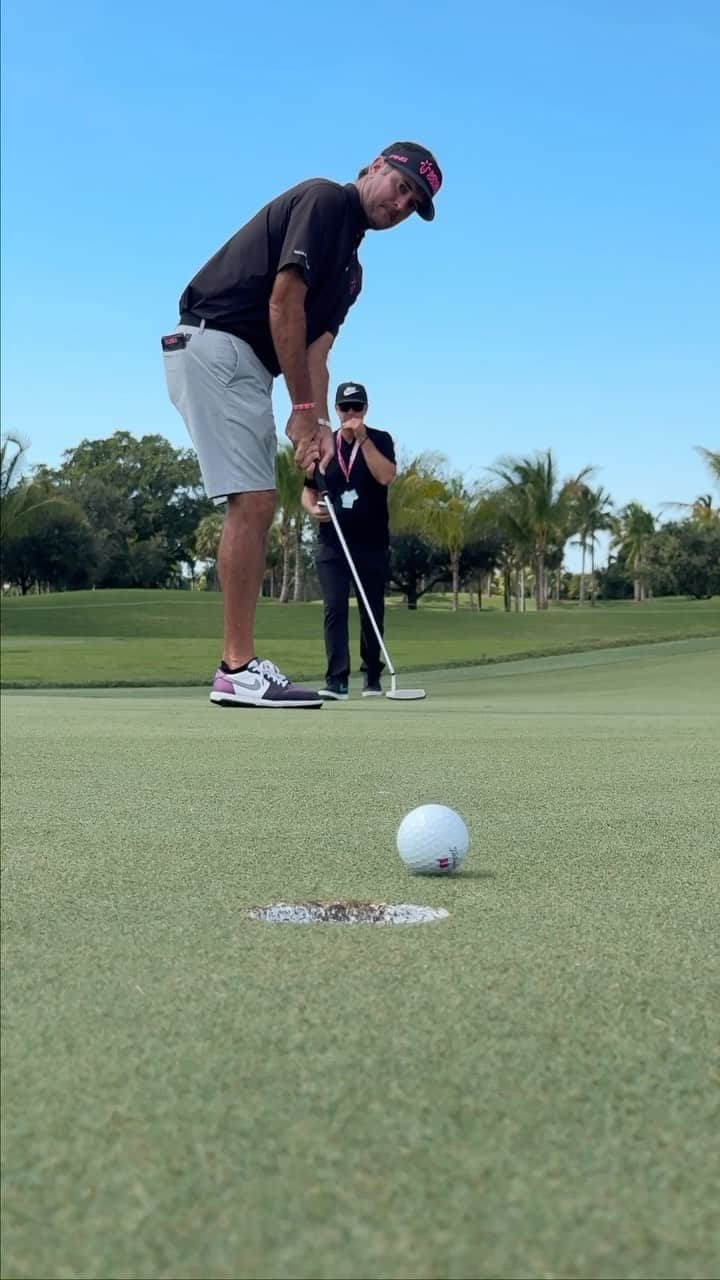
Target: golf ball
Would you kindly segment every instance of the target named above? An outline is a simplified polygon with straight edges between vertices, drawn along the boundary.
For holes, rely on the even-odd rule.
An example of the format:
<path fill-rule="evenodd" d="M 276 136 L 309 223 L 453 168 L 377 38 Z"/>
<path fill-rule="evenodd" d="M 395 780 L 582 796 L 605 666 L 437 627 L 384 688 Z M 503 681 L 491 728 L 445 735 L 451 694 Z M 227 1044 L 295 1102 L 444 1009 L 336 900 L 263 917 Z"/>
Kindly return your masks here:
<path fill-rule="evenodd" d="M 469 842 L 468 832 L 464 820 L 453 810 L 441 804 L 425 804 L 410 811 L 403 819 L 399 827 L 396 840 L 398 852 L 407 869 L 413 874 L 450 874 L 460 867 L 467 854 Z"/>

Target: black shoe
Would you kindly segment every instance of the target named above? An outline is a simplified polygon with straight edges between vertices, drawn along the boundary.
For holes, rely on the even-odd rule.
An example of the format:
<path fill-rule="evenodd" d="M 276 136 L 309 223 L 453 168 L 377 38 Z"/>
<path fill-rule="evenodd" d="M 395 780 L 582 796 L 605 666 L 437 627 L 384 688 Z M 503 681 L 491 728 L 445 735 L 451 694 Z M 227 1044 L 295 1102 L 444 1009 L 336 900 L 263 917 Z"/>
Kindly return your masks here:
<path fill-rule="evenodd" d="M 362 692 L 362 697 L 378 697 L 382 696 L 382 690 L 380 680 L 371 680 L 365 679 L 364 686 Z"/>
<path fill-rule="evenodd" d="M 319 697 L 324 700 L 347 700 L 349 695 L 347 682 L 327 682 L 325 686 L 319 690 Z"/>

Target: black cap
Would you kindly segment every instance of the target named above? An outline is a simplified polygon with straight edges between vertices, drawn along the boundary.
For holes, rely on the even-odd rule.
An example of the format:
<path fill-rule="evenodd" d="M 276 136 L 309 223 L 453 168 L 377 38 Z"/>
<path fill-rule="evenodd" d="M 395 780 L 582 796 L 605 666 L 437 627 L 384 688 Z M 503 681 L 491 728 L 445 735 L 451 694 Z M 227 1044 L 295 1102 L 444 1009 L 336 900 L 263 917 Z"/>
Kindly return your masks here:
<path fill-rule="evenodd" d="M 368 404 L 368 399 L 366 391 L 362 384 L 355 382 L 344 382 L 339 385 L 336 393 L 335 402 L 336 405 L 347 403 L 357 404 L 365 408 Z"/>
<path fill-rule="evenodd" d="M 418 210 L 419 216 L 425 220 L 430 221 L 436 216 L 433 201 L 442 184 L 442 173 L 432 153 L 420 144 L 412 142 L 395 142 L 381 153 L 386 162 L 397 169 L 407 173 L 427 198 Z"/>

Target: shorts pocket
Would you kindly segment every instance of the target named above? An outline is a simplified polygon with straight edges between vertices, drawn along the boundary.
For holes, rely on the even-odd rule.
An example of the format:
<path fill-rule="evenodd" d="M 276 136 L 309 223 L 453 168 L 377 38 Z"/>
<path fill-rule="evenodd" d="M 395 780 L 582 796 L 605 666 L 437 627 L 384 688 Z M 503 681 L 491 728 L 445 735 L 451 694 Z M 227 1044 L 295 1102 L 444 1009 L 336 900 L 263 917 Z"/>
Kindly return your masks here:
<path fill-rule="evenodd" d="M 206 328 L 193 342 L 189 349 L 191 354 L 202 361 L 213 378 L 224 387 L 230 386 L 236 376 L 240 362 L 240 352 L 231 335 L 218 330 L 210 330 Z"/>

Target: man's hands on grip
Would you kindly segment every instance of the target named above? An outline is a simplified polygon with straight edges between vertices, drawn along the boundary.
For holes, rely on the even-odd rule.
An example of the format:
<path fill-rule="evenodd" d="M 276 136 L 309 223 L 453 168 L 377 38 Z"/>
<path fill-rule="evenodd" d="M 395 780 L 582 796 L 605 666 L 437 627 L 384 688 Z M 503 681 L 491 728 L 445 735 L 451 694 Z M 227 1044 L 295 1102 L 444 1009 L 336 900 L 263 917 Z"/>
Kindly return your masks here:
<path fill-rule="evenodd" d="M 295 463 L 298 469 L 308 471 L 318 464 L 324 473 L 334 454 L 334 440 L 332 431 L 326 423 L 318 419 L 316 409 L 293 411 L 287 423 L 285 433 L 295 448 Z"/>

